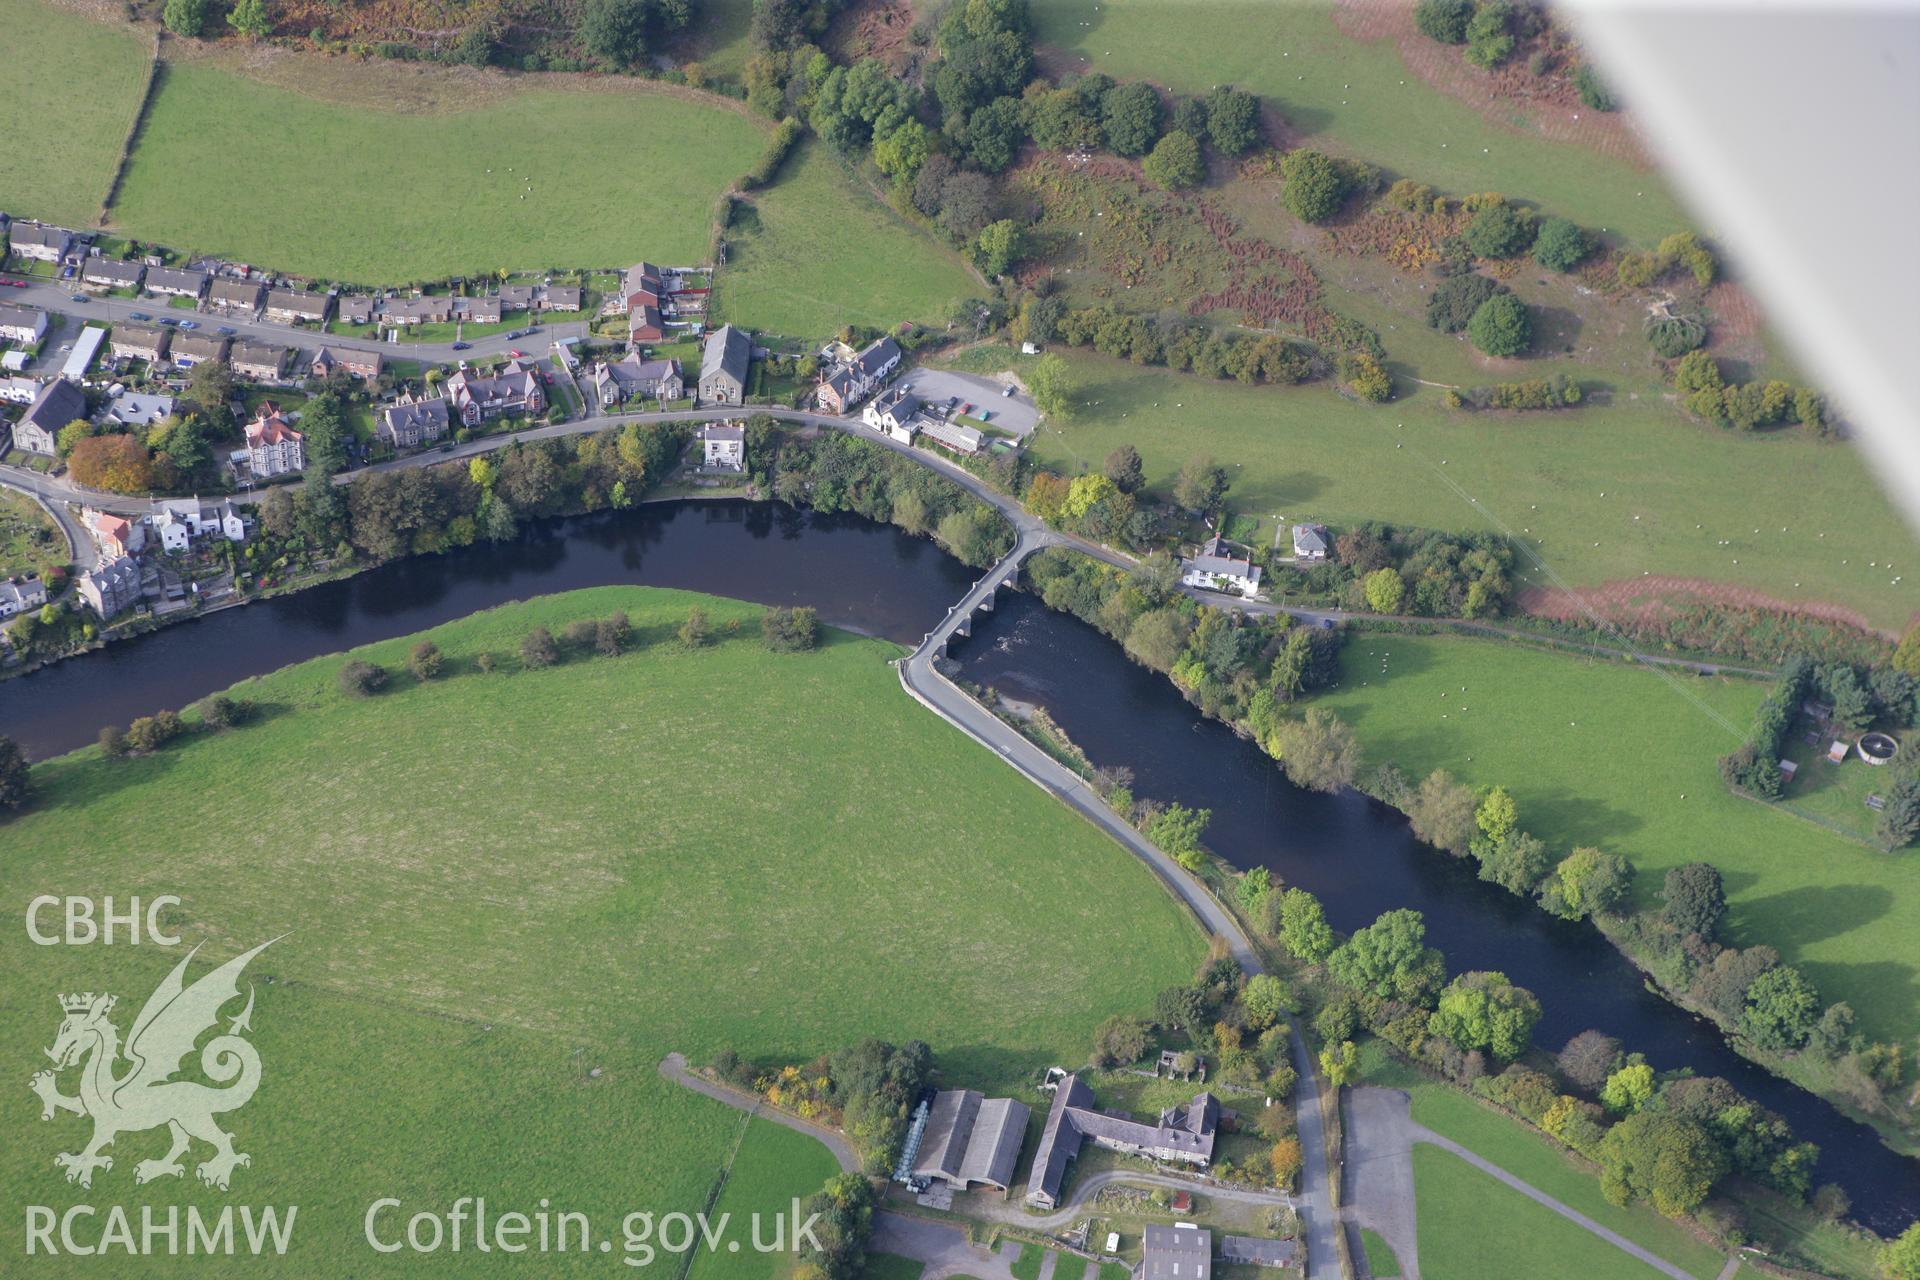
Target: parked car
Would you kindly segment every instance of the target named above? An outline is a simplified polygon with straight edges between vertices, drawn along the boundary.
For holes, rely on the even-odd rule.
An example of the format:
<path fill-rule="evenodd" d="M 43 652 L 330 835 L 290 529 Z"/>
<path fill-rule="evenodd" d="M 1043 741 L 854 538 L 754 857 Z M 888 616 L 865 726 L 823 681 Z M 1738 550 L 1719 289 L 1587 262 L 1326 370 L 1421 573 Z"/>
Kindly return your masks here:
<path fill-rule="evenodd" d="M 199 322 L 192 320 L 184 320 L 180 322 L 180 327 L 187 330 L 194 330 L 200 327 Z"/>
<path fill-rule="evenodd" d="M 508 354 L 515 359 L 520 359 L 525 358 L 521 351 L 517 349 L 510 349 Z"/>
<path fill-rule="evenodd" d="M 28 282 L 25 280 L 15 280 L 6 282 L 13 287 L 23 289 L 28 287 Z"/>
<path fill-rule="evenodd" d="M 134 321 L 149 322 L 152 318 L 149 314 L 141 312 L 129 312 L 129 319 Z"/>
<path fill-rule="evenodd" d="M 1016 389 L 1011 383 L 1003 387 L 1002 393 L 1003 397 L 1011 397 L 1015 394 Z"/>
<path fill-rule="evenodd" d="M 219 326 L 216 331 L 220 336 L 234 336 L 237 330 L 230 326 Z"/>
<path fill-rule="evenodd" d="M 470 349 L 471 343 L 464 341 L 457 341 L 451 344 L 451 349 L 458 351 Z"/>
<path fill-rule="evenodd" d="M 161 326 L 172 327 L 178 326 L 180 322 L 176 318 L 168 317 L 163 317 L 158 322 Z"/>
<path fill-rule="evenodd" d="M 509 332 L 506 336 L 511 340 L 516 340 L 524 336 L 526 330 L 520 329 L 516 329 Z"/>
<path fill-rule="evenodd" d="M 75 303 L 83 303 L 87 301 L 87 297 L 83 294 L 69 294 L 69 300 Z"/>

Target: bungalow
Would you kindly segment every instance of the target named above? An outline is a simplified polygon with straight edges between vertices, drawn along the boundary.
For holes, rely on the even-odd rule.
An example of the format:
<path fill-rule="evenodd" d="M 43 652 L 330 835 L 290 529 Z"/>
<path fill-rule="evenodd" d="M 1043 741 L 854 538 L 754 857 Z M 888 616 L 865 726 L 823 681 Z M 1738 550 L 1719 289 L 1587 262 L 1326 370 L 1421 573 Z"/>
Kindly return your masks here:
<path fill-rule="evenodd" d="M 285 380 L 294 353 L 292 348 L 241 338 L 232 344 L 228 358 L 233 374 L 240 379 L 262 383 L 277 383 Z"/>
<path fill-rule="evenodd" d="M 342 296 L 337 300 L 336 317 L 341 324 L 363 325 L 372 323 L 376 309 L 376 300 L 369 295 L 358 294 Z"/>
<path fill-rule="evenodd" d="M 1324 561 L 1328 554 L 1327 529 L 1323 524 L 1298 524 L 1291 527 L 1294 558 L 1300 561 Z"/>
<path fill-rule="evenodd" d="M 148 269 L 144 285 L 148 292 L 158 295 L 185 297 L 199 299 L 208 287 L 209 274 L 203 270 L 157 267 Z"/>
<path fill-rule="evenodd" d="M 204 361 L 217 362 L 226 357 L 230 341 L 224 336 L 199 333 L 179 333 L 170 341 L 168 356 L 174 367 L 185 369 Z"/>
<path fill-rule="evenodd" d="M 143 278 L 145 269 L 140 263 L 127 261 L 101 256 L 92 256 L 86 259 L 80 274 L 81 282 L 84 288 L 102 290 L 137 288 Z"/>
<path fill-rule="evenodd" d="M 1196 555 L 1185 562 L 1182 584 L 1212 591 L 1236 593 L 1247 598 L 1256 597 L 1263 572 L 1248 559 L 1234 556 L 1232 547 L 1223 538 L 1216 536 L 1203 545 Z"/>
<path fill-rule="evenodd" d="M 39 396 L 42 385 L 37 379 L 12 375 L 0 378 L 0 402 L 29 405 Z"/>
<path fill-rule="evenodd" d="M 144 548 L 144 529 L 142 525 L 119 515 L 90 508 L 82 508 L 82 523 L 104 556 L 108 558 L 132 555 Z"/>
<path fill-rule="evenodd" d="M 396 448 L 412 448 L 437 441 L 446 436 L 450 423 L 450 413 L 447 400 L 418 398 L 404 392 L 397 401 L 382 411 L 378 433 L 381 438 Z"/>
<path fill-rule="evenodd" d="M 981 452 L 984 442 L 984 435 L 977 429 L 937 419 L 926 419 L 920 426 L 921 435 L 955 453 L 965 456 L 974 456 Z"/>
<path fill-rule="evenodd" d="M 137 602 L 141 596 L 139 568 L 131 557 L 122 556 L 107 561 L 95 568 L 82 573 L 76 581 L 76 592 L 104 621 L 110 619 Z"/>
<path fill-rule="evenodd" d="M 222 314 L 251 316 L 259 312 L 265 290 L 262 285 L 251 281 L 222 278 L 215 278 L 209 288 L 207 302 L 209 308 Z"/>
<path fill-rule="evenodd" d="M 266 299 L 266 316 L 268 320 L 288 324 L 303 322 L 318 324 L 325 322 L 331 298 L 326 294 L 287 289 L 273 289 L 268 291 Z"/>
<path fill-rule="evenodd" d="M 1003 1193 L 1011 1186 L 1030 1111 L 1025 1104 L 1010 1098 L 987 1098 L 976 1090 L 941 1090 L 934 1097 L 920 1141 L 907 1172 L 918 1183 L 940 1180 L 953 1190 L 967 1190 L 981 1184 Z"/>
<path fill-rule="evenodd" d="M 868 403 L 862 415 L 863 421 L 875 430 L 897 435 L 899 429 L 908 428 L 924 403 L 919 397 L 904 387 L 883 392 Z"/>
<path fill-rule="evenodd" d="M 595 366 L 590 378 L 602 407 L 610 407 L 629 399 L 679 400 L 684 394 L 684 384 L 679 363 L 675 359 L 645 360 L 636 352 L 629 352 L 624 358 L 612 362 L 600 361 Z"/>
<path fill-rule="evenodd" d="M 745 429 L 743 425 L 722 423 L 703 426 L 699 434 L 703 450 L 703 467 L 738 472 L 744 471 L 746 466 Z"/>
<path fill-rule="evenodd" d="M 130 427 L 144 427 L 164 420 L 173 414 L 175 407 L 174 397 L 166 395 L 125 392 L 113 397 L 106 415 L 111 421 Z"/>
<path fill-rule="evenodd" d="M 56 440 L 59 431 L 73 421 L 86 418 L 86 399 L 80 388 L 73 383 L 62 378 L 51 380 L 42 386 L 36 399 L 14 426 L 13 445 L 22 450 L 51 457 L 56 454 Z"/>
<path fill-rule="evenodd" d="M 502 322 L 503 314 L 501 298 L 490 296 L 454 299 L 454 314 L 465 323 L 485 324 Z"/>
<path fill-rule="evenodd" d="M 742 405 L 752 354 L 751 340 L 745 332 L 728 323 L 708 337 L 705 345 L 698 388 L 700 398 L 703 402 Z"/>
<path fill-rule="evenodd" d="M 109 355 L 116 360 L 142 360 L 153 366 L 159 364 L 166 358 L 173 331 L 166 327 L 132 323 L 122 323 L 114 327 L 109 338 Z"/>
<path fill-rule="evenodd" d="M 486 420 L 503 415 L 539 414 L 546 408 L 545 394 L 537 373 L 517 359 L 507 361 L 494 375 L 484 375 L 463 366 L 444 382 L 444 394 L 463 425 L 474 427 Z"/>
<path fill-rule="evenodd" d="M 42 607 L 47 601 L 47 592 L 44 582 L 35 574 L 25 574 L 0 581 L 0 619 Z"/>
<path fill-rule="evenodd" d="M 380 304 L 380 316 L 390 325 L 406 325 L 449 322 L 453 315 L 453 299 L 444 295 L 412 298 L 388 298 Z"/>
<path fill-rule="evenodd" d="M 256 418 L 245 427 L 246 448 L 230 453 L 230 462 L 237 468 L 244 466 L 254 479 L 264 479 L 304 469 L 303 438 L 270 401 L 261 405 Z"/>
<path fill-rule="evenodd" d="M 63 261 L 75 248 L 76 233 L 63 228 L 35 221 L 15 221 L 9 225 L 8 240 L 12 254 L 26 259 L 56 263 Z"/>
<path fill-rule="evenodd" d="M 897 342 L 891 337 L 884 337 L 871 344 L 822 379 L 816 398 L 822 410 L 842 415 L 883 383 L 900 364 L 903 353 Z"/>
<path fill-rule="evenodd" d="M 1086 1143 L 1127 1154 L 1204 1167 L 1211 1163 L 1220 1116 L 1220 1106 L 1210 1093 L 1200 1092 L 1188 1103 L 1163 1109 L 1151 1124 L 1096 1110 L 1092 1089 L 1076 1075 L 1067 1075 L 1054 1086 L 1054 1097 L 1033 1159 L 1025 1202 L 1044 1211 L 1056 1208 L 1067 1165 Z"/>
<path fill-rule="evenodd" d="M 383 366 L 383 358 L 379 353 L 343 348 L 337 353 L 326 347 L 322 347 L 313 355 L 309 368 L 310 377 L 324 380 L 337 369 L 343 370 L 351 376 L 365 381 L 377 378 Z"/>
<path fill-rule="evenodd" d="M 45 336 L 49 328 L 47 313 L 38 309 L 8 304 L 0 304 L 0 338 L 25 347 L 37 347 Z"/>

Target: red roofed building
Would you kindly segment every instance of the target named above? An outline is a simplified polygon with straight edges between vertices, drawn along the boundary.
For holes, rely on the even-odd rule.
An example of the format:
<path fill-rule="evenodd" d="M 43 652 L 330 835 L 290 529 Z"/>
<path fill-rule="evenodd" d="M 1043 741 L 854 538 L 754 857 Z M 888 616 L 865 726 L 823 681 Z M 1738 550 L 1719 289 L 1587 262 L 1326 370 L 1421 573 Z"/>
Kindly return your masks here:
<path fill-rule="evenodd" d="M 261 405 L 258 417 L 245 427 L 246 448 L 233 452 L 231 460 L 237 468 L 243 464 L 255 479 L 264 479 L 304 469 L 303 437 L 269 401 Z"/>

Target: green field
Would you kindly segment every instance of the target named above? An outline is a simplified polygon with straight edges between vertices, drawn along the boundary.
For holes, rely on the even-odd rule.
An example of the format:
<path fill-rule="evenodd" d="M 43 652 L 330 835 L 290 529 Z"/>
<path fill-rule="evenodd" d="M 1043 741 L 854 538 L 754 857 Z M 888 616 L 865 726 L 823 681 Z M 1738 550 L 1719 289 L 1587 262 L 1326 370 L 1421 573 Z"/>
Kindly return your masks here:
<path fill-rule="evenodd" d="M 1226 81 L 1268 97 L 1302 143 L 1327 147 L 1456 194 L 1499 191 L 1644 245 L 1692 224 L 1659 176 L 1582 146 L 1549 141 L 1523 123 L 1503 128 L 1464 103 L 1432 87 L 1407 68 L 1390 40 L 1364 43 L 1340 32 L 1328 3 L 1273 4 L 1250 0 L 1034 0 L 1036 40 L 1091 60 L 1091 68 L 1125 79 L 1147 79 L 1181 92 L 1202 93 Z"/>
<path fill-rule="evenodd" d="M 0 76 L 0 118 L 9 122 L 10 140 L 0 151 L 0 208 L 18 217 L 35 217 L 87 227 L 97 218 L 143 90 L 150 56 L 142 40 L 126 28 L 110 27 L 37 0 L 0 0 L 0 30 L 6 31 L 6 73 Z"/>
<path fill-rule="evenodd" d="M 1363 406 L 1320 384 L 1291 388 L 1245 387 L 1063 350 L 1080 382 L 1082 403 L 1067 426 L 1045 423 L 1030 445 L 1040 460 L 1058 469 L 1098 468 L 1108 451 L 1126 442 L 1140 449 L 1150 485 L 1165 494 L 1186 459 L 1206 452 L 1229 469 L 1229 507 L 1267 521 L 1313 519 L 1340 526 L 1371 519 L 1452 530 L 1504 528 L 1535 551 L 1560 578 L 1576 587 L 1658 574 L 1737 584 L 1788 602 L 1827 602 L 1856 610 L 1876 626 L 1898 629 L 1920 606 L 1920 576 L 1893 585 L 1915 543 L 1857 453 L 1794 431 L 1741 435 L 1685 422 L 1669 405 L 1640 402 L 1517 419 L 1449 413 L 1429 387 L 1389 405 Z M 1005 349 L 982 349 L 983 368 L 1019 367 Z M 1547 581 L 1531 568 L 1520 586 Z"/>
<path fill-rule="evenodd" d="M 113 213 L 117 226 L 183 250 L 226 254 L 325 279 L 387 285 L 495 270 L 609 266 L 640 258 L 683 264 L 703 260 L 714 200 L 762 148 L 761 126 L 733 110 L 661 92 L 528 90 L 467 109 L 407 114 L 317 100 L 200 62 L 170 66 Z M 270 198 L 270 214 L 251 198 L 212 198 L 202 176 L 221 172 L 237 154 L 247 156 L 248 189 Z"/>
<path fill-rule="evenodd" d="M 1401 1269 L 1393 1250 L 1379 1234 L 1370 1229 L 1362 1228 L 1360 1232 L 1362 1246 L 1368 1269 L 1374 1280 L 1393 1280 L 1401 1275 Z"/>
<path fill-rule="evenodd" d="M 744 1128 L 745 1139 L 729 1170 L 727 1181 L 709 1212 L 714 1219 L 725 1213 L 744 1220 L 757 1210 L 781 1203 L 796 1185 L 818 1187 L 840 1170 L 836 1161 L 823 1144 L 810 1136 L 755 1116 Z M 764 1254 L 745 1248 L 737 1252 L 701 1252 L 690 1271 L 690 1280 L 773 1280 L 790 1270 L 784 1255 Z M 913 1263 L 914 1270 L 902 1280 L 916 1280 L 921 1264 Z"/>
<path fill-rule="evenodd" d="M 1716 759 L 1739 743 L 1766 688 L 1761 683 L 1673 675 L 1492 641 L 1359 633 L 1345 647 L 1341 687 L 1319 700 L 1355 728 L 1370 764 L 1395 763 L 1413 780 L 1440 766 L 1474 786 L 1505 785 L 1517 800 L 1521 825 L 1561 852 L 1589 844 L 1627 857 L 1637 866 L 1636 902 L 1653 907 L 1666 869 L 1694 860 L 1711 861 L 1725 877 L 1730 907 L 1725 935 L 1742 946 L 1765 942 L 1804 970 L 1828 1000 L 1851 1001 L 1869 1037 L 1906 1039 L 1920 1023 L 1920 854 L 1883 855 L 1774 808 L 1731 795 L 1719 780 Z"/>
<path fill-rule="evenodd" d="M 729 235 L 727 264 L 715 281 L 715 304 L 725 320 L 774 334 L 799 338 L 826 337 L 850 322 L 888 330 L 907 320 L 926 322 L 942 318 L 950 303 L 980 290 L 957 256 L 880 203 L 860 178 L 822 146 L 809 140 L 789 159 L 775 187 L 755 193 Z"/>
<path fill-rule="evenodd" d="M 1203 952 L 1201 935 L 1136 860 L 904 696 L 888 663 L 897 647 L 835 633 L 818 653 L 769 656 L 757 638 L 758 607 L 673 592 L 609 587 L 507 606 L 436 630 L 448 674 L 424 687 L 401 675 L 377 698 L 350 700 L 335 685 L 342 656 L 302 663 L 242 687 L 265 711 L 258 722 L 222 735 L 198 735 L 144 759 L 104 760 L 94 748 L 35 767 L 37 808 L 8 825 L 0 900 L 22 904 L 36 894 L 181 895 L 178 930 L 216 959 L 285 933 L 248 974 L 261 983 L 253 1023 L 267 1072 L 258 1100 L 229 1121 L 254 1163 L 236 1174 L 236 1201 L 301 1206 L 293 1249 L 274 1273 L 464 1275 L 517 1265 L 467 1254 L 374 1255 L 361 1240 L 362 1216 L 375 1197 L 400 1197 L 408 1213 L 484 1193 L 498 1212 L 551 1203 L 590 1214 L 611 1235 L 626 1212 L 700 1209 L 741 1137 L 740 1113 L 663 1081 L 655 1068 L 675 1048 L 698 1061 L 728 1046 L 756 1059 L 802 1060 L 866 1034 L 929 1040 L 947 1080 L 1011 1089 L 1039 1065 L 1083 1055 L 1095 1023 L 1190 975 Z M 134 1010 L 179 955 L 149 946 L 37 948 L 15 927 L 0 944 L 0 976 L 23 997 L 0 1006 L 0 1030 L 24 1073 L 54 1039 L 58 991 L 113 990 Z M 13 1203 L 111 1203 L 131 1194 L 130 1166 L 154 1140 L 128 1137 L 90 1193 L 62 1183 L 50 1157 L 77 1142 L 78 1121 L 21 1129 L 0 1154 L 0 1185 Z M 512 655 L 529 626 L 609 613 L 631 611 L 639 651 L 524 672 Z M 807 1193 L 828 1166 L 757 1125 L 736 1157 L 728 1204 Z M 695 600 L 742 635 L 690 652 L 669 637 Z M 242 1275 L 248 1261 L 183 1259 L 144 1274 Z M 220 1204 L 228 1197 L 168 1183 L 139 1193 L 144 1202 Z M 605 1274 L 605 1258 L 544 1258 L 556 1274 Z M 363 651 L 397 671 L 410 639 Z M 500 672 L 473 670 L 479 651 L 502 655 Z M 1099 946 L 1123 913 L 1125 944 Z"/>
<path fill-rule="evenodd" d="M 1418 1245 L 1421 1274 L 1431 1280 L 1533 1280 L 1545 1276 L 1579 1276 L 1589 1280 L 1647 1280 L 1664 1274 L 1501 1183 L 1448 1152 L 1428 1145 L 1416 1145 L 1412 1153 L 1418 1208 Z M 1717 1269 L 1702 1274 L 1705 1280 L 1717 1274 Z"/>

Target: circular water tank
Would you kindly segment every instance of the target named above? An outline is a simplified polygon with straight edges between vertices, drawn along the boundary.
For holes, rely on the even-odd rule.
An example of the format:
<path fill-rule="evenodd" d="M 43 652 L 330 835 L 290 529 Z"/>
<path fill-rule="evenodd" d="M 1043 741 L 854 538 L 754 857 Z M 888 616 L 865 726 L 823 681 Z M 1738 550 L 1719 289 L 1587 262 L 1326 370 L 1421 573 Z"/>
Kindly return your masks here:
<path fill-rule="evenodd" d="M 1888 734 L 1874 732 L 1863 735 L 1857 744 L 1856 749 L 1861 759 L 1874 766 L 1882 765 L 1890 761 L 1898 750 L 1898 742 Z"/>

